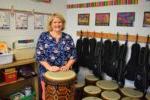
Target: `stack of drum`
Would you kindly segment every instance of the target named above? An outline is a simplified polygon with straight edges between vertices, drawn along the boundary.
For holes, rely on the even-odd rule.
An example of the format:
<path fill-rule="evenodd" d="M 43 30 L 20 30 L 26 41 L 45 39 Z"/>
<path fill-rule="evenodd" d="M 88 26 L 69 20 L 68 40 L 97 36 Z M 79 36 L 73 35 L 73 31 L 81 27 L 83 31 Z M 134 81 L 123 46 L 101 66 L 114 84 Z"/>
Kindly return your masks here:
<path fill-rule="evenodd" d="M 146 94 L 146 95 L 143 99 L 143 93 L 135 89 L 127 87 L 121 88 L 119 86 L 116 81 L 112 80 L 100 80 L 96 77 L 93 75 L 87 75 L 85 78 L 85 83 L 78 83 L 74 86 L 76 87 L 75 100 L 150 100 L 150 94 Z"/>

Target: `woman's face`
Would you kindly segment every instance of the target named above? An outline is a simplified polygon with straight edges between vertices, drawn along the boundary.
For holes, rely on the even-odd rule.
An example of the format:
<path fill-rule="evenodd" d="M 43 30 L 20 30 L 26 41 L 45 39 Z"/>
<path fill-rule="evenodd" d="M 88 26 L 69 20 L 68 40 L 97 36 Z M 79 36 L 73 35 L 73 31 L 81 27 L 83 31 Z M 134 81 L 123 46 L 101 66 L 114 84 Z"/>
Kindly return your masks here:
<path fill-rule="evenodd" d="M 61 32 L 63 27 L 63 23 L 62 22 L 59 18 L 55 17 L 52 22 L 51 24 L 52 30 L 53 31 L 57 32 Z"/>

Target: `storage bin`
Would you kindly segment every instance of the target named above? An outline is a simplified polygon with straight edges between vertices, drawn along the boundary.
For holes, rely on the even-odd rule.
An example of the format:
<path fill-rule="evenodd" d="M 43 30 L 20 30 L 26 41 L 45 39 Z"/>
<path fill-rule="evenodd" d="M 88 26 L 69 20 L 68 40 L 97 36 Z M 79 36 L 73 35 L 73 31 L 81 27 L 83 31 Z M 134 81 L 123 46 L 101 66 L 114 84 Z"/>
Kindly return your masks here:
<path fill-rule="evenodd" d="M 17 71 L 15 71 L 6 73 L 4 71 L 4 81 L 7 83 L 14 81 L 18 80 L 17 79 Z"/>
<path fill-rule="evenodd" d="M 16 60 L 20 60 L 27 59 L 34 58 L 35 52 L 35 48 L 24 48 L 20 49 L 14 49 L 13 52 L 15 59 Z"/>
<path fill-rule="evenodd" d="M 5 54 L 0 54 L 0 65 L 5 64 L 12 63 L 13 61 L 13 54 L 11 53 L 3 53 Z"/>

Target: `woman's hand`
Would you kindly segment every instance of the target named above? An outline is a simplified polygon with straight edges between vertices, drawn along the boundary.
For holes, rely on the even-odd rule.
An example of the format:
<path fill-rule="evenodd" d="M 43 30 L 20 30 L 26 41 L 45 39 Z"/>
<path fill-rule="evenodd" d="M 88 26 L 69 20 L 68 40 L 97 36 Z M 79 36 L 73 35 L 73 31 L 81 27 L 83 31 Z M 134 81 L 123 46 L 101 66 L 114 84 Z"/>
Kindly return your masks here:
<path fill-rule="evenodd" d="M 55 72 L 60 71 L 60 68 L 57 66 L 51 66 L 49 70 L 50 71 Z"/>
<path fill-rule="evenodd" d="M 62 66 L 60 69 L 60 71 L 67 71 L 71 68 L 67 66 L 66 66 Z"/>

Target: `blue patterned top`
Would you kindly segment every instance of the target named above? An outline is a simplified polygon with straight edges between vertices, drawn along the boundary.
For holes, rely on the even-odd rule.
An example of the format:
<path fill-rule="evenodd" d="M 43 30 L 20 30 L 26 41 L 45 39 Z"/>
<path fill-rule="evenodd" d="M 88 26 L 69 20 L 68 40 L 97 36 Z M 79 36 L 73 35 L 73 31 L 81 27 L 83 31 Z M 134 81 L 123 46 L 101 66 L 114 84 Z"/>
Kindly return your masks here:
<path fill-rule="evenodd" d="M 55 38 L 52 37 L 49 33 L 50 32 L 42 32 L 40 36 L 37 43 L 36 50 L 36 59 L 38 62 L 41 61 L 47 61 L 50 65 L 54 66 L 58 66 L 60 67 L 64 65 L 69 59 L 76 59 L 76 51 L 75 46 L 73 40 L 70 35 L 66 34 L 67 33 L 62 32 L 62 36 L 59 41 L 60 42 L 56 42 Z M 40 64 L 39 70 L 41 74 L 47 71 L 46 70 L 41 64 Z"/>

